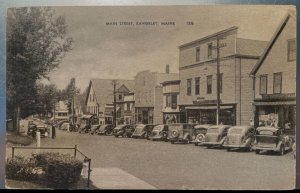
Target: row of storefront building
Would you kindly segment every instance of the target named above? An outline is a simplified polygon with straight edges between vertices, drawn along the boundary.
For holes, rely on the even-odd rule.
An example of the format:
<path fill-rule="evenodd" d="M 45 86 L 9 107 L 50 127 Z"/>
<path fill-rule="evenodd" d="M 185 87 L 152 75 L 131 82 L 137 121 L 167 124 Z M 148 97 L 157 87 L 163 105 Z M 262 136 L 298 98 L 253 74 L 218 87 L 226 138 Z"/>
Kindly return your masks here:
<path fill-rule="evenodd" d="M 117 123 L 137 124 L 141 123 L 145 124 L 180 123 L 216 124 L 217 94 L 217 61 L 218 57 L 220 70 L 219 77 L 220 107 L 219 123 L 234 125 L 250 125 L 269 124 L 283 127 L 287 125 L 295 129 L 296 109 L 296 28 L 295 13 L 288 12 L 283 19 L 269 41 L 253 40 L 239 36 L 239 28 L 235 26 L 184 44 L 179 46 L 179 73 L 170 73 L 168 64 L 164 73 L 145 71 L 137 73 L 133 80 L 109 79 L 94 79 L 90 80 L 85 103 L 88 113 L 97 115 L 100 124 L 112 124 L 114 108 L 113 102 L 115 93 L 116 99 Z M 217 59 L 217 40 L 219 43 L 219 54 Z M 118 83 L 114 93 L 113 82 Z"/>

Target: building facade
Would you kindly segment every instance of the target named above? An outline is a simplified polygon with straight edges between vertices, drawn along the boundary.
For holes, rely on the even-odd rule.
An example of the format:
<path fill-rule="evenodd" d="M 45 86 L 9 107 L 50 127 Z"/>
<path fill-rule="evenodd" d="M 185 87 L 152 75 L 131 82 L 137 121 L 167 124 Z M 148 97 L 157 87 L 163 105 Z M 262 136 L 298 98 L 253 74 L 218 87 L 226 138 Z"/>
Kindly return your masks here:
<path fill-rule="evenodd" d="M 122 124 L 124 121 L 124 114 L 122 114 L 123 102 L 125 95 L 134 92 L 134 80 L 112 79 L 92 79 L 89 84 L 87 92 L 86 100 L 85 101 L 87 114 L 96 114 L 99 120 L 99 124 L 113 124 L 114 104 L 114 81 L 116 84 L 116 88 L 115 92 L 116 100 L 116 112 L 117 116 L 116 119 L 118 124 Z"/>
<path fill-rule="evenodd" d="M 186 122 L 191 123 L 206 124 L 204 123 L 216 124 L 217 94 L 217 82 L 216 78 L 217 72 L 217 41 L 219 41 L 219 59 L 220 73 L 219 77 L 220 93 L 220 106 L 219 123 L 234 125 L 248 125 L 253 116 L 252 102 L 253 98 L 252 81 L 249 74 L 253 67 L 257 62 L 266 46 L 267 42 L 242 38 L 238 37 L 238 27 L 232 27 L 219 32 L 179 46 L 179 68 L 180 90 L 179 100 L 180 112 L 185 114 Z"/>
<path fill-rule="evenodd" d="M 285 16 L 281 22 L 264 52 L 261 58 L 257 63 L 251 72 L 254 83 L 254 103 L 255 117 L 254 122 L 255 126 L 264 125 L 271 125 L 278 126 L 282 128 L 291 129 L 290 131 L 294 133 L 295 132 L 296 118 L 296 54 L 297 56 L 296 47 L 296 26 L 295 13 L 290 12 Z"/>
<path fill-rule="evenodd" d="M 169 70 L 166 70 L 167 73 L 162 73 L 146 71 L 139 72 L 135 77 L 135 120 L 136 124 L 163 124 L 163 112 L 162 114 L 163 106 L 163 89 L 161 83 L 168 80 L 178 80 L 178 74 L 170 73 L 169 74 Z"/>
<path fill-rule="evenodd" d="M 161 83 L 163 87 L 163 111 L 162 109 L 163 115 L 163 124 L 179 123 L 183 123 L 185 122 L 184 118 L 183 120 L 180 119 L 184 117 L 184 115 L 180 115 L 179 106 L 178 107 L 179 99 L 179 94 L 180 80 L 174 80 L 172 81 L 166 81 Z"/>

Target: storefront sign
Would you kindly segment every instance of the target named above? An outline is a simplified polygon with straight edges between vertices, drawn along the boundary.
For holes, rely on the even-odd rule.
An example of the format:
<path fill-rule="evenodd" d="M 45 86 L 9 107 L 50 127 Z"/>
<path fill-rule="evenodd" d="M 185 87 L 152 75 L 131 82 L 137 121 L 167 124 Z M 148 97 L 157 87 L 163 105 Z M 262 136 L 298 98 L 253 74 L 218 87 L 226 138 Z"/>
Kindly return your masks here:
<path fill-rule="evenodd" d="M 192 102 L 194 103 L 193 104 L 197 105 L 210 104 L 216 104 L 217 102 L 217 100 L 197 100 Z M 221 104 L 221 101 L 220 102 Z"/>
<path fill-rule="evenodd" d="M 295 93 L 290 93 L 288 94 L 262 94 L 262 99 L 265 100 L 286 100 L 295 99 Z"/>

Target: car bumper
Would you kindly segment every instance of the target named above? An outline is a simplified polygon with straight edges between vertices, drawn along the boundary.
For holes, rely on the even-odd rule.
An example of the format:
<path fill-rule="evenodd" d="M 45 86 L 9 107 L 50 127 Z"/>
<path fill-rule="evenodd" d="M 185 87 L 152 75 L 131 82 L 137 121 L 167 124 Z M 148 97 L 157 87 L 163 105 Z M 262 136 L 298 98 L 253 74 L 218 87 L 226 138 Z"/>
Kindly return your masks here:
<path fill-rule="evenodd" d="M 243 148 L 250 147 L 250 144 L 245 143 L 235 144 L 229 144 L 225 143 L 224 142 L 223 147 L 234 148 Z"/>
<path fill-rule="evenodd" d="M 274 151 L 280 151 L 280 148 L 274 147 L 270 147 L 256 146 L 252 146 L 252 149 L 255 150 L 259 150 Z"/>
<path fill-rule="evenodd" d="M 218 142 L 205 142 L 201 143 L 201 145 L 206 146 L 213 146 L 222 145 L 222 143 Z"/>

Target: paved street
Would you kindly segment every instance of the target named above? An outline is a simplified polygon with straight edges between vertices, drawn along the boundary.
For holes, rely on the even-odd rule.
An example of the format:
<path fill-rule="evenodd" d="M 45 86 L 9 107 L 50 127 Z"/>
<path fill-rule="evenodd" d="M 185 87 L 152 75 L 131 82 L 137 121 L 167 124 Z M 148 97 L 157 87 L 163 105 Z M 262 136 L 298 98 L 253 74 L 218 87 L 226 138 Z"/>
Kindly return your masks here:
<path fill-rule="evenodd" d="M 76 143 L 80 151 L 92 158 L 92 168 L 118 168 L 138 178 L 159 189 L 216 189 L 220 188 L 225 189 L 290 189 L 293 187 L 295 162 L 291 152 L 283 156 L 271 155 L 257 155 L 253 152 L 227 152 L 226 150 L 212 149 L 208 149 L 185 144 L 173 144 L 166 142 L 150 141 L 142 139 L 122 138 L 116 138 L 112 136 L 102 136 L 86 134 L 72 133 L 58 130 L 56 139 L 46 138 L 42 139 L 42 146 L 61 147 L 73 147 Z"/>

